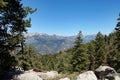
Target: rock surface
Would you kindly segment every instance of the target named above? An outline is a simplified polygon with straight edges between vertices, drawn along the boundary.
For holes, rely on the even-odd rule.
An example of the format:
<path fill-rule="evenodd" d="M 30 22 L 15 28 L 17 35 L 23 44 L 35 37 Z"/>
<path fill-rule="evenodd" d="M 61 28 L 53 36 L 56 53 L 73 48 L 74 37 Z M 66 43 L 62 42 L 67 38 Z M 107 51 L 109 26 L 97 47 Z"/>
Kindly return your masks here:
<path fill-rule="evenodd" d="M 36 74 L 43 79 L 50 79 L 48 78 L 52 79 L 58 77 L 60 74 L 59 75 L 57 71 L 49 71 L 47 72 L 37 72 Z"/>
<path fill-rule="evenodd" d="M 117 73 L 115 69 L 108 66 L 101 66 L 95 70 L 95 73 L 99 80 L 100 79 L 105 80 L 105 79 L 112 80 L 120 80 L 120 76 L 119 73 Z"/>
<path fill-rule="evenodd" d="M 96 71 L 100 72 L 101 71 L 106 71 L 108 68 L 108 70 L 112 70 L 112 71 L 116 72 L 114 68 L 107 66 L 101 66 L 94 71 Z"/>
<path fill-rule="evenodd" d="M 31 73 L 24 73 L 17 76 L 15 80 L 43 80 L 43 79 L 39 77 L 39 76 L 34 73 L 30 72 Z"/>
<path fill-rule="evenodd" d="M 87 71 L 78 75 L 75 80 L 120 80 L 120 74 L 115 71 L 115 69 L 108 66 L 102 66 L 98 67 L 95 71 L 95 73 L 92 71 Z M 18 73 L 20 74 L 15 73 L 14 79 L 17 80 L 49 80 L 50 79 L 51 80 L 57 77 L 61 76 L 62 77 L 60 73 L 59 75 L 57 71 L 53 71 L 41 72 L 36 72 L 32 69 L 33 70 L 25 71 L 22 73 Z M 64 78 L 58 79 L 61 80 L 70 80 L 70 78 L 66 77 Z"/>
<path fill-rule="evenodd" d="M 97 78 L 93 71 L 88 71 L 86 72 L 85 72 L 81 74 L 78 76 L 77 75 L 77 80 L 97 80 Z"/>
<path fill-rule="evenodd" d="M 57 71 L 48 71 L 50 72 L 46 72 L 47 77 L 50 78 L 54 78 L 60 75 L 58 73 Z"/>
<path fill-rule="evenodd" d="M 67 78 L 62 78 L 58 80 L 70 80 L 70 78 L 66 77 Z"/>

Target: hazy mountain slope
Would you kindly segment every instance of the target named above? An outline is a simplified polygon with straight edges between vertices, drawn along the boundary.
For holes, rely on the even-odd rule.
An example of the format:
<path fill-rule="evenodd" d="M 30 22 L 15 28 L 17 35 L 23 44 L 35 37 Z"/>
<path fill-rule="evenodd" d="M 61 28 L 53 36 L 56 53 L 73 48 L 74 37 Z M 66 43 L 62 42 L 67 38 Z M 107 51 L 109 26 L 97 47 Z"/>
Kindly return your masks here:
<path fill-rule="evenodd" d="M 26 42 L 28 45 L 32 45 L 32 46 L 36 47 L 37 51 L 42 54 L 52 53 L 56 53 L 63 49 L 65 50 L 73 46 L 74 41 L 75 37 L 76 36 L 69 36 L 67 37 L 55 35 L 42 34 L 36 33 L 27 33 L 29 34 L 25 34 Z M 95 36 L 94 35 L 90 35 L 88 36 L 84 36 L 84 39 L 82 39 L 86 42 L 87 42 L 94 39 Z"/>

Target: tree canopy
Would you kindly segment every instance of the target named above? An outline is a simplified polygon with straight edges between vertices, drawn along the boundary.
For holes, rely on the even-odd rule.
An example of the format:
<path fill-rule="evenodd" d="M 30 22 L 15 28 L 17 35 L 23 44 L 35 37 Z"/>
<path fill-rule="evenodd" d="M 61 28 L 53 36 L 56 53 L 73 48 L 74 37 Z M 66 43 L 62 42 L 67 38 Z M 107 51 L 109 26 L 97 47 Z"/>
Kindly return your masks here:
<path fill-rule="evenodd" d="M 31 26 L 30 21 L 31 23 L 31 19 L 29 17 L 28 19 L 26 18 L 28 14 L 33 12 L 35 11 L 31 9 L 33 8 L 26 7 L 26 9 L 21 2 L 21 0 L 5 0 L 5 2 L 2 0 L 1 1 L 1 5 L 0 7 L 2 7 L 0 11 L 0 47 L 1 45 L 0 50 L 0 64 L 1 62 L 0 67 L 0 69 L 5 70 L 9 70 L 11 67 L 16 65 L 15 57 L 13 56 L 14 54 L 14 50 L 17 50 L 22 52 L 23 53 L 24 43 L 25 39 L 24 41 L 24 35 L 23 35 L 26 31 L 27 33 L 27 28 Z"/>

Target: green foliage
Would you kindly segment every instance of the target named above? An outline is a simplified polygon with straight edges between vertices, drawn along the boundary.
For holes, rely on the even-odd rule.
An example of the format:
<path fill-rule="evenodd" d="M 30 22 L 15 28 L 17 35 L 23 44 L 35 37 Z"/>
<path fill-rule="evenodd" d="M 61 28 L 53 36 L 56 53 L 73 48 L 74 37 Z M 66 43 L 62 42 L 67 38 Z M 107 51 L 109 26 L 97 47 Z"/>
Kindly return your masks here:
<path fill-rule="evenodd" d="M 89 63 L 88 58 L 88 54 L 86 52 L 86 48 L 82 41 L 82 32 L 80 31 L 76 39 L 75 40 L 75 44 L 73 52 L 73 57 L 71 62 L 72 66 L 73 73 L 75 71 L 79 71 L 79 72 L 83 70 L 88 70 L 88 65 Z M 86 66 L 86 67 L 85 68 L 85 66 Z"/>
<path fill-rule="evenodd" d="M 34 67 L 36 63 L 35 60 L 37 57 L 35 56 L 37 56 L 35 51 L 37 50 L 33 47 L 31 46 L 27 46 L 25 47 L 24 48 L 24 53 L 19 52 L 19 54 L 17 54 L 19 64 L 18 62 L 18 66 L 22 67 L 24 70 L 28 70 L 33 68 Z"/>
<path fill-rule="evenodd" d="M 120 15 L 119 13 L 119 16 L 118 20 L 117 18 L 118 22 L 115 28 L 116 32 L 116 43 L 115 43 L 117 46 L 117 48 L 120 52 Z"/>
<path fill-rule="evenodd" d="M 82 38 L 83 40 L 82 36 L 83 38 L 82 31 L 80 31 L 77 36 L 74 43 L 75 45 L 74 46 L 75 50 L 80 47 L 83 43 L 83 42 Z"/>
<path fill-rule="evenodd" d="M 89 70 L 95 70 L 95 64 L 96 66 L 95 62 L 96 58 L 95 45 L 95 41 L 91 41 L 90 43 L 87 43 L 87 50 L 88 58 L 90 63 L 89 66 Z"/>
<path fill-rule="evenodd" d="M 6 51 L 6 52 L 4 51 L 4 52 L 0 53 L 0 71 L 3 71 L 3 70 L 8 71 L 10 68 L 12 68 L 12 66 L 15 66 L 17 64 L 17 61 L 15 60 L 15 56 L 11 56 L 11 54 L 9 54 L 9 52 Z M 11 66 L 11 65 L 13 65 Z"/>
<path fill-rule="evenodd" d="M 113 51 L 114 55 L 112 59 L 113 62 L 115 62 L 115 65 L 112 66 L 115 66 L 116 70 L 119 71 L 120 71 L 119 67 L 120 67 L 119 65 L 120 61 L 120 15 L 119 13 L 119 18 L 117 19 L 118 21 L 116 26 L 115 29 L 116 33 L 115 31 L 115 36 L 114 49 L 114 53 Z"/>
<path fill-rule="evenodd" d="M 106 65 L 106 58 L 107 56 L 105 48 L 105 38 L 99 31 L 98 34 L 96 36 L 95 42 L 95 46 L 96 58 L 97 56 L 96 61 L 96 65 L 97 63 L 96 68 L 100 65 Z M 98 66 L 97 67 L 97 65 L 98 65 Z"/>
<path fill-rule="evenodd" d="M 4 71 L 4 70 L 8 70 L 12 67 L 16 65 L 17 63 L 15 65 L 16 60 L 13 55 L 14 54 L 10 54 L 15 50 L 21 50 L 23 54 L 24 42 L 24 38 L 23 33 L 27 32 L 27 27 L 30 27 L 30 21 L 31 21 L 30 19 L 26 19 L 27 16 L 30 12 L 31 14 L 31 8 L 30 10 L 26 10 L 21 3 L 20 0 L 5 0 L 5 2 L 2 0 L 1 0 L 1 4 L 2 4 L 0 7 L 1 7 L 0 14 L 0 47 L 1 45 L 0 50 L 1 50 L 0 53 L 0 58 L 1 56 L 0 61 L 1 65 L 0 65 L 1 67 L 0 69 Z M 2 65 L 4 64 L 4 66 L 1 66 Z"/>

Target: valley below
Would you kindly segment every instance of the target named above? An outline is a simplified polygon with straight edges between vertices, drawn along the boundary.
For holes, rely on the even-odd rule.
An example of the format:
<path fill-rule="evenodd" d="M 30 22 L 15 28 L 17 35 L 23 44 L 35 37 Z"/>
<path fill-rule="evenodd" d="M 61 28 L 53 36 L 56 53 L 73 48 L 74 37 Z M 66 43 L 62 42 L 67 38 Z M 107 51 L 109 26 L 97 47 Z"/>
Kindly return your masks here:
<path fill-rule="evenodd" d="M 25 37 L 27 45 L 34 46 L 39 54 L 50 54 L 51 53 L 52 54 L 57 53 L 62 50 L 66 50 L 74 46 L 74 43 L 76 36 L 66 36 L 52 35 L 45 34 L 35 33 L 28 33 L 24 35 L 26 36 Z M 85 35 L 87 36 L 83 36 L 83 41 L 86 42 L 90 42 L 90 41 L 95 39 L 95 35 Z"/>

